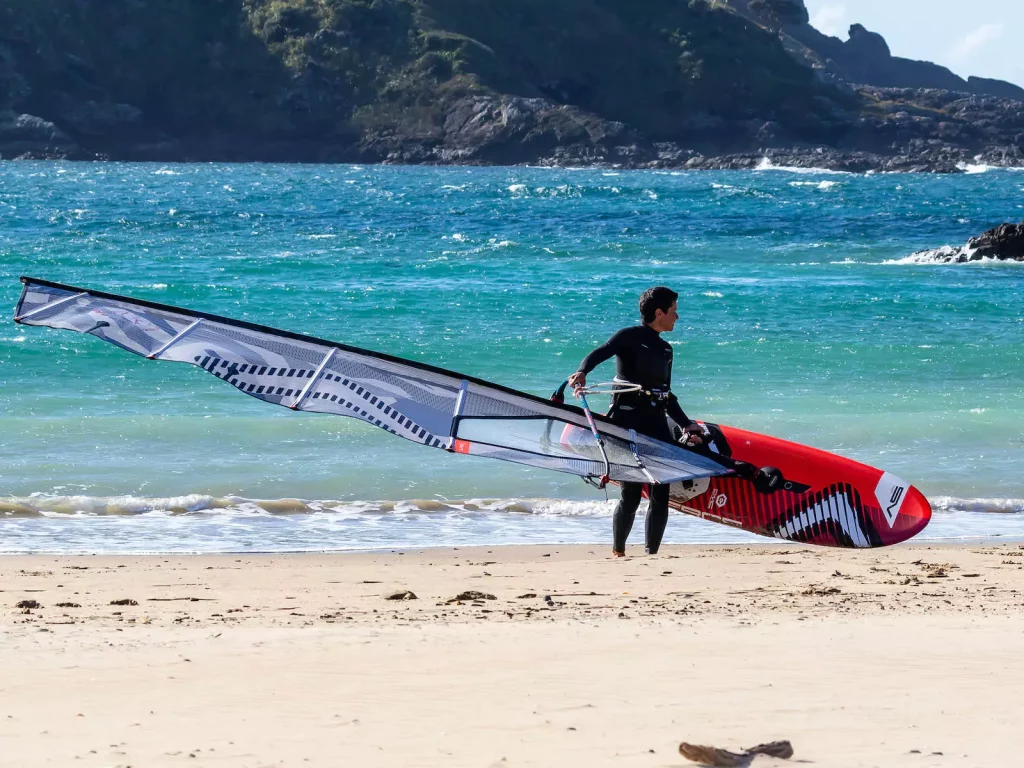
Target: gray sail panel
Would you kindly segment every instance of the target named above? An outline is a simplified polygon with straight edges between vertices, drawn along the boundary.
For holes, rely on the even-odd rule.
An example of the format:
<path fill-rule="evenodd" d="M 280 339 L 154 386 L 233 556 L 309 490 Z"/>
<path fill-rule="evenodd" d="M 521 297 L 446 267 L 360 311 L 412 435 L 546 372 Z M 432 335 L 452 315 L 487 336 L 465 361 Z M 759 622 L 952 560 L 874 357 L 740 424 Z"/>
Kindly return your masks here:
<path fill-rule="evenodd" d="M 114 302 L 99 300 L 87 293 L 70 291 L 59 291 L 43 286 L 30 288 L 26 286 L 25 297 L 19 304 L 19 314 L 15 317 L 19 323 L 88 333 L 136 354 L 146 356 L 156 351 L 193 323 L 195 319 L 184 315 L 153 309 L 141 310 Z"/>

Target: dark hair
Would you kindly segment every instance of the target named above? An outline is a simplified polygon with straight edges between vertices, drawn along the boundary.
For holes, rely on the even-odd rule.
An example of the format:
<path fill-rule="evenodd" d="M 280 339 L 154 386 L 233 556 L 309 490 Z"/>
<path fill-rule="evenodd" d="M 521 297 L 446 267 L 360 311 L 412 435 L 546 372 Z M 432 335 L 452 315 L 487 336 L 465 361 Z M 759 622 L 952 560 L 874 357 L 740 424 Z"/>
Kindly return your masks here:
<path fill-rule="evenodd" d="M 672 305 L 678 298 L 678 294 L 667 287 L 659 286 L 648 289 L 642 294 L 639 301 L 639 308 L 644 323 L 653 322 L 656 318 L 656 311 L 660 309 L 664 312 L 668 312 Z"/>

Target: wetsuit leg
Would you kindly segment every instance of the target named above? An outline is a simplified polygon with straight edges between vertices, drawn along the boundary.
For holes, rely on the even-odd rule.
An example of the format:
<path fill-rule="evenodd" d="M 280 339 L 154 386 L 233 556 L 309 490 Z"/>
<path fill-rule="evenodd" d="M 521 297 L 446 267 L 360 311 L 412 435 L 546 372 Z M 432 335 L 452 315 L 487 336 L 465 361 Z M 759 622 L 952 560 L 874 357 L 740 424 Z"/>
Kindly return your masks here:
<path fill-rule="evenodd" d="M 648 554 L 657 554 L 666 529 L 669 513 L 669 496 L 670 486 L 666 484 L 651 484 L 649 488 L 649 508 L 646 516 L 645 527 L 645 534 L 646 550 Z"/>
<path fill-rule="evenodd" d="M 623 482 L 621 488 L 621 497 L 613 517 L 613 551 L 621 553 L 625 552 L 626 542 L 632 528 L 637 510 L 641 501 L 643 485 L 639 483 Z"/>
<path fill-rule="evenodd" d="M 626 411 L 613 410 L 612 417 L 614 422 L 621 426 L 669 443 L 675 442 L 662 409 L 638 409 Z M 645 540 L 648 553 L 657 554 L 667 525 L 668 517 L 669 484 L 649 484 L 650 503 L 645 522 Z M 642 498 L 643 485 L 639 483 L 622 483 L 622 497 L 613 519 L 614 551 L 624 552 L 626 540 L 634 522 L 637 509 Z"/>

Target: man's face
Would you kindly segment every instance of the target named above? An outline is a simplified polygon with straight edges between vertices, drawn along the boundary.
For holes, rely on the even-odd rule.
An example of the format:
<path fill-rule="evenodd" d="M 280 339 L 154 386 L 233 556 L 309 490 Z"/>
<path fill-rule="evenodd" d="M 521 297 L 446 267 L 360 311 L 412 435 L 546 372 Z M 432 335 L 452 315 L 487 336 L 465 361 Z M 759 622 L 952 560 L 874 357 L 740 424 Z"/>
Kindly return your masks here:
<path fill-rule="evenodd" d="M 674 301 L 668 311 L 656 310 L 656 316 L 655 320 L 651 325 L 653 329 L 659 332 L 671 332 L 678 318 L 677 307 L 677 301 Z"/>

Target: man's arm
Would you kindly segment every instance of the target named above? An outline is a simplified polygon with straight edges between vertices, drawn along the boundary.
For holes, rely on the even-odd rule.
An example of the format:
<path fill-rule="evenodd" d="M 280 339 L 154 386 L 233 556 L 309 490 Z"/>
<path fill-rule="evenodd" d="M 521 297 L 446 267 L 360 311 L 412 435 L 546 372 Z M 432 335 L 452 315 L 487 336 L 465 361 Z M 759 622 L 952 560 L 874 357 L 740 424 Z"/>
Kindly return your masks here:
<path fill-rule="evenodd" d="M 586 382 L 586 376 L 599 365 L 617 354 L 622 346 L 622 339 L 624 332 L 629 329 L 624 329 L 613 335 L 610 339 L 587 355 L 580 364 L 576 373 L 569 377 L 569 384 L 575 389 L 585 386 Z"/>
<path fill-rule="evenodd" d="M 693 423 L 684 412 L 674 394 L 670 394 L 667 403 L 667 413 L 669 417 L 684 429 Z"/>
<path fill-rule="evenodd" d="M 667 403 L 666 411 L 669 417 L 683 429 L 684 437 L 681 442 L 686 446 L 697 446 L 703 444 L 703 429 L 698 425 L 690 420 L 679 404 L 678 400 L 674 394 L 670 394 Z"/>

